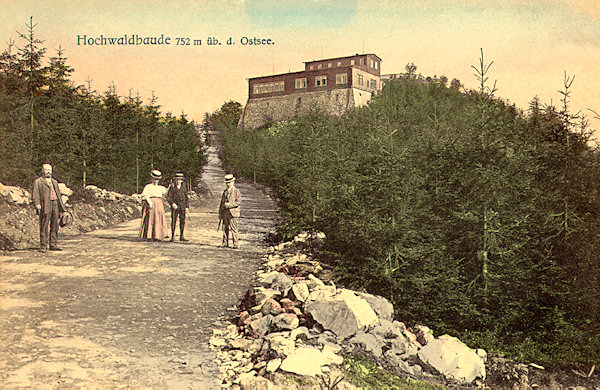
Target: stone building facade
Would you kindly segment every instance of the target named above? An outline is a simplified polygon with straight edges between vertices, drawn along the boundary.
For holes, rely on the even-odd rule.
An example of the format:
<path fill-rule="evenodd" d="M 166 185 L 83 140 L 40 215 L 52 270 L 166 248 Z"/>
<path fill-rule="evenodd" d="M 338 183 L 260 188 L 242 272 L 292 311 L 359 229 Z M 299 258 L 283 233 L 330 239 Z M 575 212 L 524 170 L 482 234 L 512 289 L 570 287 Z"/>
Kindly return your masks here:
<path fill-rule="evenodd" d="M 304 71 L 267 76 L 257 77 L 249 79 L 249 98 L 237 126 L 243 129 L 249 129 L 258 127 L 269 121 L 282 121 L 290 119 L 295 115 L 305 113 L 312 109 L 319 108 L 332 116 L 339 116 L 355 107 L 367 104 L 373 96 L 381 91 L 382 87 L 380 72 L 382 60 L 375 54 L 357 54 L 353 56 L 335 58 L 306 62 Z"/>

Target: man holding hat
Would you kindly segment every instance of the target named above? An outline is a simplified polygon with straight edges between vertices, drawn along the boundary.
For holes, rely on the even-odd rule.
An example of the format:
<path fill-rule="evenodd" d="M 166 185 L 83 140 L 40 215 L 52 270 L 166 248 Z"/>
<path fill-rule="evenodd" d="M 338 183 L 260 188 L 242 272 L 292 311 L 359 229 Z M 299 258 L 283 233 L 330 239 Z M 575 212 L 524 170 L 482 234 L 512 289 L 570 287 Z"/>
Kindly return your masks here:
<path fill-rule="evenodd" d="M 59 221 L 66 210 L 58 183 L 52 176 L 53 169 L 50 164 L 43 164 L 41 176 L 36 179 L 33 183 L 32 195 L 33 203 L 39 216 L 40 234 L 40 250 L 44 251 L 47 249 L 58 251 L 63 249 L 58 247 L 58 239 Z"/>
<path fill-rule="evenodd" d="M 184 180 L 184 175 L 181 171 L 174 174 L 173 182 L 169 187 L 167 194 L 167 201 L 171 207 L 171 237 L 170 242 L 174 241 L 175 230 L 178 217 L 180 218 L 179 226 L 180 228 L 180 241 L 189 241 L 184 238 L 184 232 L 186 213 L 189 209 L 188 193 L 187 184 Z"/>
<path fill-rule="evenodd" d="M 227 186 L 222 195 L 219 208 L 219 218 L 223 225 L 223 235 L 221 247 L 228 247 L 229 243 L 229 231 L 231 233 L 233 248 L 235 249 L 239 248 L 238 237 L 238 219 L 240 216 L 240 206 L 241 196 L 239 191 L 235 186 L 235 177 L 231 174 L 225 175 L 225 182 Z"/>

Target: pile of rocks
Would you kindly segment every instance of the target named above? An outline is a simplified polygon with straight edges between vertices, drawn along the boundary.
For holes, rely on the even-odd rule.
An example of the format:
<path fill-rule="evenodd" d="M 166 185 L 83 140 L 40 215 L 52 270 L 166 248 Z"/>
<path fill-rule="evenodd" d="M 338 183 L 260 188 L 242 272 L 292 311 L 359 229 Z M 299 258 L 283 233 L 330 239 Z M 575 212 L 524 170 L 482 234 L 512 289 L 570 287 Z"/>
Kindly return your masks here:
<path fill-rule="evenodd" d="M 4 185 L 0 182 L 0 195 L 6 198 L 6 200 L 9 204 L 18 205 L 27 205 L 31 204 L 32 200 L 30 192 L 20 187 L 14 186 L 10 186 Z M 59 183 L 59 188 L 61 192 L 63 202 L 66 204 L 69 198 L 74 192 L 64 183 Z"/>
<path fill-rule="evenodd" d="M 108 200 L 111 201 L 116 201 L 130 198 L 134 200 L 139 203 L 141 203 L 141 197 L 138 193 L 131 196 L 112 191 L 100 188 L 94 185 L 88 185 L 84 188 L 88 191 L 90 191 L 95 198 Z"/>
<path fill-rule="evenodd" d="M 6 201 L 11 204 L 20 205 L 27 205 L 31 203 L 31 194 L 26 190 L 20 187 L 3 185 L 4 184 L 0 183 L 0 195 L 6 198 Z"/>
<path fill-rule="evenodd" d="M 327 375 L 337 365 L 342 365 L 344 353 L 366 353 L 384 367 L 414 378 L 442 378 L 446 381 L 466 385 L 481 383 L 485 378 L 485 351 L 470 349 L 456 338 L 446 335 L 435 338 L 430 329 L 424 326 L 406 327 L 403 323 L 393 319 L 393 305 L 383 297 L 336 287 L 332 281 L 326 283 L 315 275 L 323 274 L 319 262 L 300 252 L 298 248 L 318 243 L 324 236 L 311 236 L 305 233 L 292 241 L 269 249 L 262 268 L 258 273 L 258 285 L 248 292 L 242 300 L 236 322 L 223 329 L 216 329 L 210 341 L 212 348 L 216 349 L 221 370 L 223 387 L 239 386 L 245 388 L 273 386 L 268 380 L 277 371 L 312 377 Z"/>

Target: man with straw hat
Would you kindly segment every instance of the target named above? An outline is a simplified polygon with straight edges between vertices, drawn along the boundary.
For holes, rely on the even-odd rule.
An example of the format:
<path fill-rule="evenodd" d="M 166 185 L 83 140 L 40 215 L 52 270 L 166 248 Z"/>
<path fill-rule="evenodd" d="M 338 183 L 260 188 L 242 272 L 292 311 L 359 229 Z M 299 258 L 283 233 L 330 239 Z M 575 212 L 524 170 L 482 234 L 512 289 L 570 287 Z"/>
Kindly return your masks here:
<path fill-rule="evenodd" d="M 176 224 L 179 216 L 180 237 L 179 241 L 189 241 L 184 238 L 184 232 L 186 213 L 189 209 L 188 191 L 183 172 L 176 172 L 173 178 L 173 182 L 169 187 L 167 194 L 167 201 L 171 207 L 171 242 L 174 242 Z"/>
<path fill-rule="evenodd" d="M 239 191 L 235 186 L 235 177 L 231 174 L 225 175 L 225 181 L 227 188 L 223 191 L 219 208 L 219 212 L 220 224 L 222 221 L 223 229 L 223 235 L 221 247 L 229 247 L 229 233 L 231 232 L 232 243 L 234 249 L 239 249 L 238 232 L 238 220 L 240 216 L 240 206 L 241 196 Z"/>

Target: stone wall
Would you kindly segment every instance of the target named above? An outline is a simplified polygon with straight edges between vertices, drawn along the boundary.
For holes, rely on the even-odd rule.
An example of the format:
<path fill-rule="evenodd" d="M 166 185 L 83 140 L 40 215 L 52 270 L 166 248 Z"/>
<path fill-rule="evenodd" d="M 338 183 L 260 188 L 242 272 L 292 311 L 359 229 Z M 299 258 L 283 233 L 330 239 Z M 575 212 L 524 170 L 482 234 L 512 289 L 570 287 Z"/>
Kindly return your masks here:
<path fill-rule="evenodd" d="M 283 121 L 288 120 L 296 115 L 306 113 L 310 110 L 318 107 L 330 115 L 336 116 L 340 116 L 355 107 L 366 104 L 371 98 L 371 93 L 353 88 L 339 89 L 292 94 L 288 95 L 263 98 L 255 98 L 249 99 L 238 126 L 243 129 L 249 129 L 258 127 L 270 120 L 275 121 Z"/>

